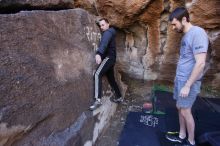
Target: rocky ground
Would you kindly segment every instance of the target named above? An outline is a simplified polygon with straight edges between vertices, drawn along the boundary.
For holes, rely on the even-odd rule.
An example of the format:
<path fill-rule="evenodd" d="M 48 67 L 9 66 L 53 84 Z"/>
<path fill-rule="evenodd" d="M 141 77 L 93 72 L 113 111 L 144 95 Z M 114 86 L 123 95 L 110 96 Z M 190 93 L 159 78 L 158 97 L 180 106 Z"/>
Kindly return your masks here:
<path fill-rule="evenodd" d="M 106 127 L 102 134 L 97 141 L 96 146 L 117 146 L 118 144 L 119 137 L 125 123 L 128 112 L 133 111 L 140 111 L 142 110 L 142 106 L 144 102 L 149 101 L 150 97 L 151 87 L 152 87 L 152 83 L 144 81 L 128 81 L 133 83 L 129 84 L 131 85 L 128 90 L 128 92 L 123 103 L 118 106 L 115 114 L 112 118 L 110 122 Z"/>
<path fill-rule="evenodd" d="M 128 79 L 126 82 L 129 82 L 129 85 L 128 92 L 125 98 L 125 101 L 117 107 L 117 110 L 115 114 L 112 118 L 110 122 L 106 127 L 100 137 L 99 137 L 95 146 L 116 146 L 118 145 L 118 141 L 122 130 L 125 123 L 127 114 L 131 111 L 140 111 L 142 110 L 142 106 L 146 101 L 150 101 L 150 96 L 151 90 L 153 86 L 155 83 L 154 82 L 138 81 Z M 212 92 L 208 92 L 203 89 L 202 90 L 200 94 L 200 95 L 204 97 L 209 97 L 214 98 L 218 96 L 219 98 L 219 94 L 213 94 Z M 172 87 L 167 87 L 171 90 Z"/>

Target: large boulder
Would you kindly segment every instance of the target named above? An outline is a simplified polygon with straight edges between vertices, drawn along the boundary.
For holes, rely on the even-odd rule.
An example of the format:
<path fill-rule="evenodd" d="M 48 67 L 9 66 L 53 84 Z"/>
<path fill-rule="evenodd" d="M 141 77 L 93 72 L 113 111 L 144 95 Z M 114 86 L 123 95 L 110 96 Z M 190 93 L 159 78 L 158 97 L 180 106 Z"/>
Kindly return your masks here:
<path fill-rule="evenodd" d="M 138 0 L 134 1 L 128 0 L 117 0 L 119 1 L 111 0 L 74 0 L 74 3 L 69 1 L 65 1 L 66 4 L 70 3 L 75 7 L 79 7 L 85 9 L 91 13 L 103 17 L 107 17 L 110 21 L 110 23 L 121 30 L 118 36 L 119 62 L 118 69 L 125 74 L 126 74 L 133 78 L 148 80 L 159 80 L 172 83 L 175 75 L 176 66 L 179 55 L 179 46 L 182 35 L 174 32 L 169 25 L 168 18 L 171 11 L 177 7 L 182 6 L 187 7 L 190 13 L 191 20 L 193 24 L 203 27 L 208 33 L 212 47 L 213 52 L 210 58 L 210 70 L 206 75 L 206 79 L 204 80 L 205 86 L 219 89 L 220 88 L 215 82 L 219 81 L 218 71 L 214 71 L 215 66 L 218 62 L 215 56 L 218 56 L 219 48 L 216 44 L 219 32 L 220 18 L 219 14 L 220 10 L 220 4 L 219 0 L 214 0 L 210 1 L 206 0 L 199 0 L 195 1 L 191 0 L 182 1 L 176 0 Z M 30 3 L 30 6 L 34 6 L 33 1 L 19 1 L 19 3 L 26 4 Z M 14 3 L 11 1 L 3 1 L 0 4 L 6 3 L 10 6 Z M 48 6 L 52 2 L 45 1 L 44 6 Z M 57 8 L 62 5 L 53 1 Z"/>
<path fill-rule="evenodd" d="M 29 10 L 44 9 L 46 10 L 51 9 L 55 10 L 60 9 L 65 9 L 74 8 L 74 0 L 1 0 L 0 3 L 0 13 L 13 13 L 17 12 L 21 10 Z"/>
<path fill-rule="evenodd" d="M 47 7 L 49 8 L 55 6 L 64 6 L 73 7 L 74 5 L 74 0 L 45 0 L 41 1 L 37 0 L 1 0 L 0 2 L 0 6 L 2 7 L 19 6 L 23 6 L 38 7 L 42 7 L 47 8 Z"/>
<path fill-rule="evenodd" d="M 85 143 L 93 144 L 104 127 L 114 113 L 116 106 L 108 100 L 113 94 L 109 87 L 104 84 L 104 94 L 105 100 L 103 108 L 94 112 L 87 112 L 93 96 L 93 73 L 96 68 L 94 58 L 96 48 L 101 36 L 99 28 L 95 24 L 95 17 L 81 9 L 72 9 L 74 10 L 51 11 L 25 11 L 15 14 L 4 14 L 0 15 L 0 72 L 0 141 L 0 145 L 30 146 L 29 145 L 43 146 L 54 145 L 52 146 L 82 145 Z"/>

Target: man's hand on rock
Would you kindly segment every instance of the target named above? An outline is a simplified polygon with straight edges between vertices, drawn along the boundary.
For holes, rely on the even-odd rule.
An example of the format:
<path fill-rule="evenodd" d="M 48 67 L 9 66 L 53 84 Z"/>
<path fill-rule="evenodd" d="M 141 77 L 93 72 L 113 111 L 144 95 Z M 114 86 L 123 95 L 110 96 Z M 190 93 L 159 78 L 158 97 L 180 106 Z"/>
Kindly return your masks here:
<path fill-rule="evenodd" d="M 98 54 L 96 54 L 95 59 L 97 64 L 100 64 L 102 60 L 100 55 Z"/>

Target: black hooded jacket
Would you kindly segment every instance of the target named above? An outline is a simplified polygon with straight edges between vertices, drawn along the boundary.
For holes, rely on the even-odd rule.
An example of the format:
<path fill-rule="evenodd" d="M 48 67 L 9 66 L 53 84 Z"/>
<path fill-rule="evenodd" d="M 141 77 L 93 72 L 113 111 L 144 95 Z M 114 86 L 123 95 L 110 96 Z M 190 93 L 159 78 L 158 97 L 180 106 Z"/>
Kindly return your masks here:
<path fill-rule="evenodd" d="M 116 41 L 115 43 L 116 30 L 112 27 L 110 27 L 110 28 L 103 32 L 101 40 L 98 48 L 96 52 L 96 54 L 99 54 L 101 56 L 102 60 L 106 57 L 109 57 L 110 59 L 114 59 L 115 61 L 116 57 Z"/>

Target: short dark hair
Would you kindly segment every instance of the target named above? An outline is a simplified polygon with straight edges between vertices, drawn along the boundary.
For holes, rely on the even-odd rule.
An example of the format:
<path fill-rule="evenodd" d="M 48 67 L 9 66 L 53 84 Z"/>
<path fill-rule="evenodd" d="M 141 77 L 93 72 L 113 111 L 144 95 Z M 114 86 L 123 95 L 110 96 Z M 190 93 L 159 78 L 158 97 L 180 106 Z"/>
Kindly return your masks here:
<path fill-rule="evenodd" d="M 182 18 L 185 17 L 186 17 L 186 21 L 189 22 L 190 22 L 189 13 L 186 8 L 182 7 L 179 7 L 174 10 L 172 12 L 169 17 L 169 21 L 173 21 L 173 20 L 175 17 L 178 21 L 182 21 Z"/>
<path fill-rule="evenodd" d="M 98 20 L 100 21 L 99 22 L 104 20 L 105 22 L 109 24 L 109 22 L 107 18 L 102 18 Z"/>
<path fill-rule="evenodd" d="M 107 18 L 101 18 L 97 21 L 96 22 L 97 26 L 100 27 L 99 22 L 103 20 L 107 23 L 109 24 L 109 22 Z"/>

